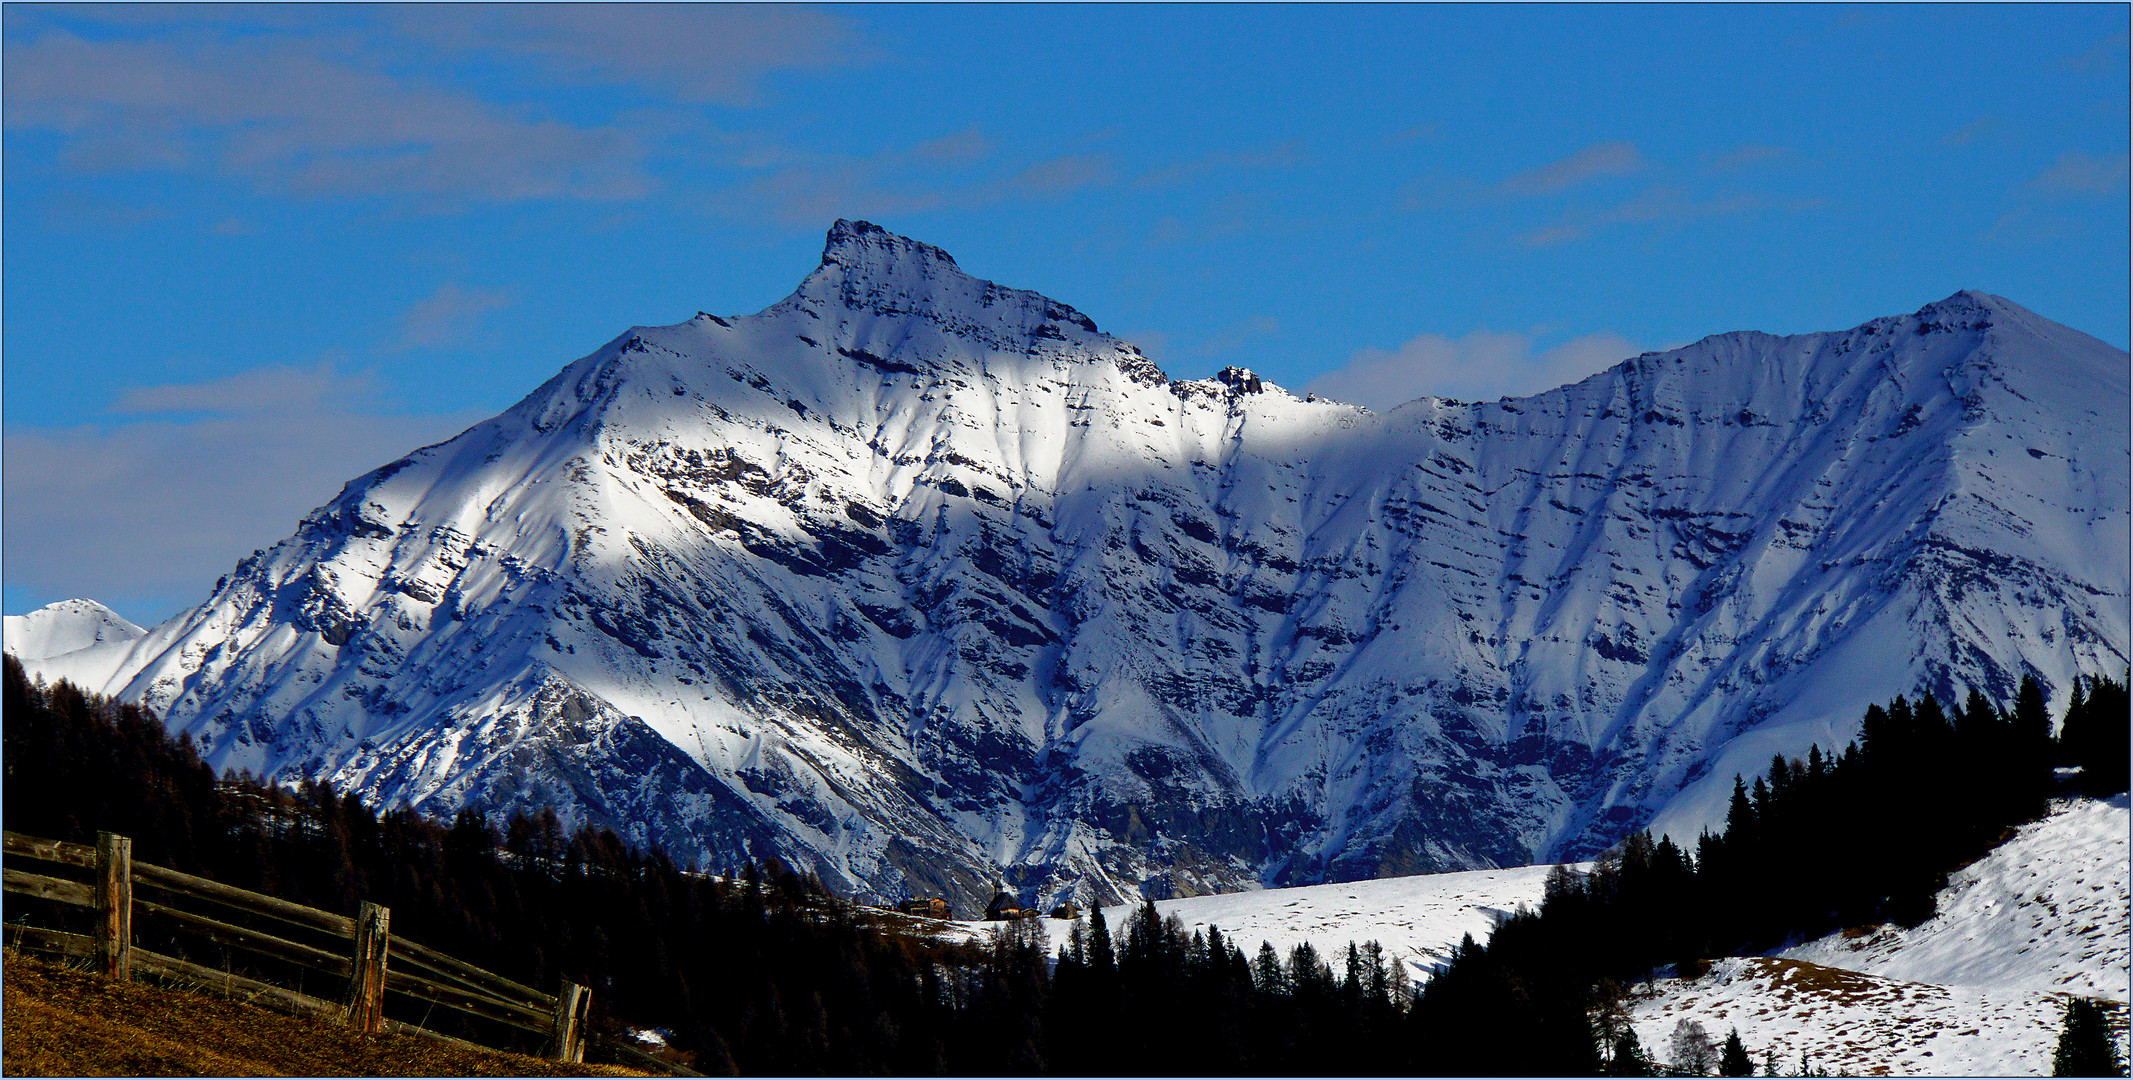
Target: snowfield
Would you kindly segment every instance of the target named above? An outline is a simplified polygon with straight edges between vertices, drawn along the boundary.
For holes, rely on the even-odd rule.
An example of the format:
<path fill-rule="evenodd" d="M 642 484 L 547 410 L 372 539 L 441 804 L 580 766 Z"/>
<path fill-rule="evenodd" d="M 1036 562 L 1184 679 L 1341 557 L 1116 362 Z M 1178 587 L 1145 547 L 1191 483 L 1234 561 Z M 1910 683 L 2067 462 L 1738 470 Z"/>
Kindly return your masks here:
<path fill-rule="evenodd" d="M 1841 933 L 1766 957 L 1722 959 L 1696 980 L 1661 979 L 1633 1008 L 1634 1023 L 1646 1052 L 1658 1052 L 1680 1019 L 1696 1019 L 1714 1039 L 1736 1026 L 1757 1062 L 1773 1047 L 1786 1067 L 1796 1067 L 1803 1051 L 1817 1067 L 1841 1074 L 1932 1075 L 2047 1075 L 2069 993 L 2115 1001 L 2123 1053 L 2133 927 L 2133 860 L 2129 860 L 2127 796 L 2109 800 L 2078 800 L 2060 806 L 1984 858 L 1952 876 L 1932 919 L 1912 929 L 1886 928 L 1855 938 Z"/>
<path fill-rule="evenodd" d="M 5 650 L 27 663 L 65 655 L 100 644 L 128 642 L 141 637 L 146 631 L 100 603 L 85 599 L 71 599 L 51 604 L 25 615 L 4 617 Z"/>
<path fill-rule="evenodd" d="M 1709 1036 L 1722 1040 L 1735 1027 L 1759 1066 L 1768 1050 L 1775 1049 L 1782 1070 L 1796 1069 L 1804 1052 L 1813 1067 L 1839 1075 L 1956 1075 L 1989 1076 L 2047 1075 L 2064 1007 L 2056 996 L 1988 991 L 1895 980 L 1781 958 L 1752 957 L 1720 959 L 1704 977 L 1682 985 L 1670 979 L 1660 985 L 1658 996 L 1637 1003 L 1632 1019 L 1646 1053 L 1662 1055 L 1675 1025 L 1684 1018 L 1701 1023 Z"/>
<path fill-rule="evenodd" d="M 1953 876 L 1938 900 L 1935 917 L 1914 929 L 1886 928 L 1870 936 L 1849 940 L 1837 935 L 1786 951 L 1783 956 L 1895 979 L 1999 991 L 2061 992 L 2129 1001 L 2129 948 L 2133 948 L 2133 901 L 2129 901 L 2129 821 L 2127 795 L 2108 800 L 2080 800 L 2056 809 L 2050 817 L 2022 828 L 2008 843 Z"/>
<path fill-rule="evenodd" d="M 1250 958 L 1262 941 L 1272 944 L 1285 960 L 1294 946 L 1307 942 L 1340 974 L 1348 944 L 1377 940 L 1389 959 L 1399 960 L 1411 979 L 1424 980 L 1435 965 L 1448 961 L 1452 950 L 1467 933 L 1485 942 L 1499 918 L 1523 906 L 1538 907 L 1551 865 L 1406 877 L 1204 896 L 1157 901 L 1157 910 L 1166 917 L 1176 915 L 1189 931 L 1214 925 Z M 1115 935 L 1137 906 L 1122 905 L 1103 909 Z"/>
<path fill-rule="evenodd" d="M 2069 993 L 2114 1001 L 2124 1050 L 2133 930 L 2133 865 L 2127 795 L 2111 799 L 2068 801 L 1950 879 L 1932 919 L 1910 930 L 1886 927 L 1855 937 L 1840 933 L 1767 956 L 1721 958 L 1697 980 L 1662 979 L 1633 989 L 1632 1019 L 1645 1050 L 1663 1062 L 1671 1033 L 1681 1020 L 1699 1021 L 1714 1040 L 1737 1027 L 1759 1066 L 1773 1049 L 1783 1070 L 1797 1070 L 1803 1052 L 1814 1067 L 1842 1075 L 2047 1075 Z M 1484 941 L 1500 915 L 1541 901 L 1548 865 L 1193 897 L 1158 901 L 1157 910 L 1197 930 L 1213 924 L 1249 957 L 1264 940 L 1283 954 L 1306 941 L 1339 973 L 1347 945 L 1375 939 L 1419 982 L 1468 933 Z M 944 935 L 982 943 L 997 923 L 957 922 Z M 1104 908 L 1116 939 L 1138 905 Z M 1064 941 L 1071 923 L 1048 919 L 1043 923 L 1053 949 Z"/>
<path fill-rule="evenodd" d="M 1414 981 L 1426 979 L 1434 966 L 1445 962 L 1465 934 L 1484 942 L 1500 918 L 1522 907 L 1538 907 L 1550 867 L 1544 865 L 1198 896 L 1156 901 L 1161 916 L 1178 918 L 1189 932 L 1213 926 L 1250 958 L 1263 942 L 1273 945 L 1285 962 L 1294 946 L 1308 942 L 1338 975 L 1344 972 L 1346 946 L 1376 940 Z M 998 923 L 958 921 L 944 925 L 943 937 L 983 943 Z M 1102 911 L 1115 940 L 1123 940 L 1126 923 L 1139 908 L 1137 904 L 1107 906 Z M 1042 921 L 1053 950 L 1065 941 L 1073 922 L 1047 918 Z"/>

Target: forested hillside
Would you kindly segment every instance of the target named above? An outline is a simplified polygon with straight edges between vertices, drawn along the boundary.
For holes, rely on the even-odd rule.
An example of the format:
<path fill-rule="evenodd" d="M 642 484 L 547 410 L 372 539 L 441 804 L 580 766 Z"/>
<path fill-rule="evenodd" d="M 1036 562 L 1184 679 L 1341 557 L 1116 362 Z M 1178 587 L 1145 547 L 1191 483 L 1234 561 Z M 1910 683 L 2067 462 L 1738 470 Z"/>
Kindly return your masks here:
<path fill-rule="evenodd" d="M 1638 833 L 1587 874 L 1559 873 L 1539 911 L 1512 916 L 1485 945 L 1470 940 L 1418 996 L 1374 943 L 1322 957 L 1306 944 L 1286 954 L 1160 919 L 1151 903 L 1114 929 L 1096 915 L 1053 943 L 1036 920 L 1004 924 L 992 948 L 945 945 L 902 931 L 778 865 L 688 869 L 589 829 L 565 834 L 551 813 L 493 824 L 470 812 L 446 826 L 403 810 L 378 813 L 320 783 L 289 790 L 210 773 L 184 735 L 173 739 L 152 715 L 59 686 L 32 685 L 11 657 L 6 664 L 5 809 L 10 830 L 80 842 L 103 828 L 135 837 L 134 857 L 344 913 L 365 899 L 392 907 L 393 931 L 538 987 L 566 978 L 594 987 L 598 1022 L 661 1030 L 705 1072 L 765 1074 L 995 1073 L 1574 1074 L 1635 1067 L 1640 1058 L 1620 1044 L 1614 988 L 1651 972 L 1860 923 L 1922 920 L 1947 872 L 1989 850 L 2013 825 L 2040 814 L 2054 788 L 2054 755 L 2082 768 L 2075 781 L 2098 795 L 2125 786 L 2126 686 L 2103 679 L 2078 694 L 2055 743 L 2041 693 L 2025 686 L 2011 714 L 1975 697 L 1952 716 L 1930 697 L 1869 710 L 1861 744 L 1788 762 L 1738 789 L 1725 831 L 1702 836 L 1694 851 Z"/>

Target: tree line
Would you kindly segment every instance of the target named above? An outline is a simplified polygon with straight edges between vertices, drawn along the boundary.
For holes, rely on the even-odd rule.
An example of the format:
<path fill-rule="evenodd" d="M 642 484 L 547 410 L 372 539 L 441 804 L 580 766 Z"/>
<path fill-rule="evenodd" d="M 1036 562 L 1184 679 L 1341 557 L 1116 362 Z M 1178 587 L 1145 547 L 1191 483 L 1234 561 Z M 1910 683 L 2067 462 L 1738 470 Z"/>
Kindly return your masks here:
<path fill-rule="evenodd" d="M 1099 913 L 1081 922 L 1053 954 L 1039 920 L 1008 923 L 990 947 L 950 944 L 897 930 L 878 913 L 830 896 L 817 879 L 771 862 L 713 875 L 685 872 L 659 851 L 639 852 L 606 830 L 564 830 L 551 810 L 494 824 L 470 809 L 446 824 L 402 808 L 376 812 L 322 780 L 280 786 L 242 775 L 215 776 L 186 734 L 170 735 L 148 711 L 91 696 L 68 684 L 35 685 L 12 656 L 5 659 L 5 816 L 10 830 L 86 844 L 102 829 L 133 837 L 135 858 L 348 915 L 365 899 L 391 908 L 393 932 L 538 988 L 566 979 L 594 988 L 595 1024 L 658 1029 L 698 1070 L 716 1074 L 862 1075 L 1146 1073 L 1159 1062 L 1183 1072 L 1391 1072 L 1412 1060 L 1371 1058 L 1394 1044 L 1387 1026 L 1407 1012 L 1406 980 L 1376 945 L 1354 949 L 1340 973 L 1307 946 L 1279 958 L 1267 948 L 1251 963 L 1217 931 L 1189 934 L 1148 906 L 1113 939 Z M 440 1014 L 428 1022 L 451 1034 L 453 1021 Z M 1357 1047 L 1357 1055 L 1324 1056 L 1338 1046 Z"/>
<path fill-rule="evenodd" d="M 1889 922 L 1910 927 L 1929 918 L 1950 873 L 1989 852 L 2021 824 L 2042 817 L 2059 786 L 2055 764 L 2079 767 L 2071 787 L 2098 797 L 2126 790 L 2127 684 L 2103 677 L 2078 690 L 2055 739 L 2042 689 L 2025 678 L 2012 711 L 2000 711 L 1975 692 L 1952 714 L 1930 695 L 1867 708 L 1858 739 L 1836 754 L 1815 746 L 1804 759 L 1773 758 L 1767 774 L 1748 783 L 1736 776 L 1724 829 L 1699 835 L 1693 850 L 1641 831 L 1603 855 L 1587 874 L 1559 868 L 1549 876 L 1542 905 L 1506 919 L 1485 945 L 1464 942 L 1447 968 L 1423 988 L 1417 1011 L 1458 1017 L 1446 1031 L 1487 1031 L 1490 1045 L 1526 1045 L 1543 1072 L 1641 1075 L 1651 1064 L 1622 1017 L 1622 988 L 1661 973 L 1700 974 L 1708 958 L 1762 952 L 1845 928 Z M 1576 1019 L 1597 1015 L 1596 1033 L 1578 1031 Z"/>
<path fill-rule="evenodd" d="M 394 931 L 535 987 L 567 979 L 595 988 L 596 1023 L 661 1029 L 700 1071 L 724 1074 L 1552 1074 L 1641 1071 L 1649 1065 L 1621 1020 L 1621 987 L 1669 966 L 1692 973 L 1703 958 L 1763 948 L 1865 922 L 1923 920 L 1944 877 L 2044 810 L 2056 764 L 2078 764 L 2091 793 L 2123 783 L 2127 710 L 2125 683 L 2102 679 L 2083 688 L 2054 741 L 2040 690 L 2026 683 L 2011 713 L 1975 697 L 1952 715 L 1929 696 L 1868 709 L 1859 741 L 1836 755 L 1817 748 L 1737 787 L 1724 830 L 1700 836 L 1694 851 L 1640 832 L 1601 858 L 1589 874 L 1553 873 L 1540 908 L 1510 916 L 1484 945 L 1468 937 L 1418 994 L 1376 942 L 1325 957 L 1306 943 L 1284 954 L 1164 918 L 1147 902 L 1114 929 L 1096 911 L 1052 942 L 1037 919 L 1003 924 L 988 947 L 942 944 L 828 894 L 816 879 L 771 862 L 712 875 L 692 873 L 599 829 L 564 830 L 552 811 L 494 823 L 469 810 L 445 824 L 404 809 L 377 812 L 319 780 L 279 786 L 244 776 L 215 777 L 186 735 L 171 736 L 149 712 L 89 696 L 68 684 L 34 685 L 6 658 L 4 813 L 12 830 L 85 843 L 101 828 L 135 837 L 134 857 L 348 915 L 365 899 L 391 907 Z"/>

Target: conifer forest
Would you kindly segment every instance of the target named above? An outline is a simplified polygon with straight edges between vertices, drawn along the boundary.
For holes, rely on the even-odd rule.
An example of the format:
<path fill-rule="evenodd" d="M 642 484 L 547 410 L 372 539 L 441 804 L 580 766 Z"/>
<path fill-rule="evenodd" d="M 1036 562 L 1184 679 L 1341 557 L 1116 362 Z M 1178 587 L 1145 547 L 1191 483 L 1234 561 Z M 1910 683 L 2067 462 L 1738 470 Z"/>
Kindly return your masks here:
<path fill-rule="evenodd" d="M 1927 696 L 1870 708 L 1857 743 L 1771 762 L 1768 774 L 1738 781 L 1724 828 L 1686 846 L 1638 832 L 1583 873 L 1559 867 L 1539 908 L 1510 915 L 1485 942 L 1469 938 L 1417 993 L 1375 941 L 1326 956 L 1186 929 L 1147 903 L 1115 927 L 1096 912 L 1053 941 L 1037 919 L 1002 923 L 989 947 L 942 943 L 898 929 L 781 864 L 688 868 L 589 828 L 566 834 L 552 813 L 493 822 L 469 811 L 447 825 L 401 809 L 379 813 L 319 782 L 276 786 L 248 776 L 215 777 L 183 735 L 173 739 L 152 715 L 59 685 L 33 685 L 11 656 L 6 666 L 5 811 L 12 830 L 78 843 L 105 829 L 135 837 L 135 858 L 330 910 L 350 913 L 365 898 L 392 908 L 394 931 L 421 942 L 448 942 L 466 960 L 535 986 L 566 978 L 595 988 L 596 1024 L 662 1029 L 696 1070 L 715 1074 L 1076 1075 L 1636 1075 L 1654 1063 L 1620 1019 L 1623 989 L 1665 968 L 1692 973 L 1702 962 L 1856 924 L 1923 921 L 1947 875 L 2044 811 L 2059 765 L 2082 765 L 2076 781 L 2094 795 L 2126 788 L 2127 687 L 2099 679 L 2074 698 L 2056 737 L 2040 691 L 2029 683 L 2008 713 L 1975 696 L 1953 709 Z"/>

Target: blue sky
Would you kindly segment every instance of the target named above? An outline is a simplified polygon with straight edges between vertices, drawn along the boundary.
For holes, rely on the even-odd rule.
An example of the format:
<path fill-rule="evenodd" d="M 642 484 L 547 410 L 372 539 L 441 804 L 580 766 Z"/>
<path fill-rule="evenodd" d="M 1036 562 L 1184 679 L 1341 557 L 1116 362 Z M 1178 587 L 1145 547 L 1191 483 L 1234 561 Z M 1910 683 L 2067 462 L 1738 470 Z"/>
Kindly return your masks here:
<path fill-rule="evenodd" d="M 1230 364 L 1374 404 L 1427 392 L 1470 398 L 1539 391 L 1638 352 L 1729 330 L 1834 330 L 1979 287 L 2124 348 L 2129 338 L 2127 6 L 1567 6 L 97 7 L 7 4 L 4 16 L 4 492 L 5 610 L 88 594 L 148 623 L 195 602 L 238 557 L 278 539 L 348 478 L 498 410 L 628 326 L 753 311 L 782 297 L 814 264 L 830 220 L 862 217 L 948 249 L 968 271 L 1068 301 L 1184 378 Z"/>

